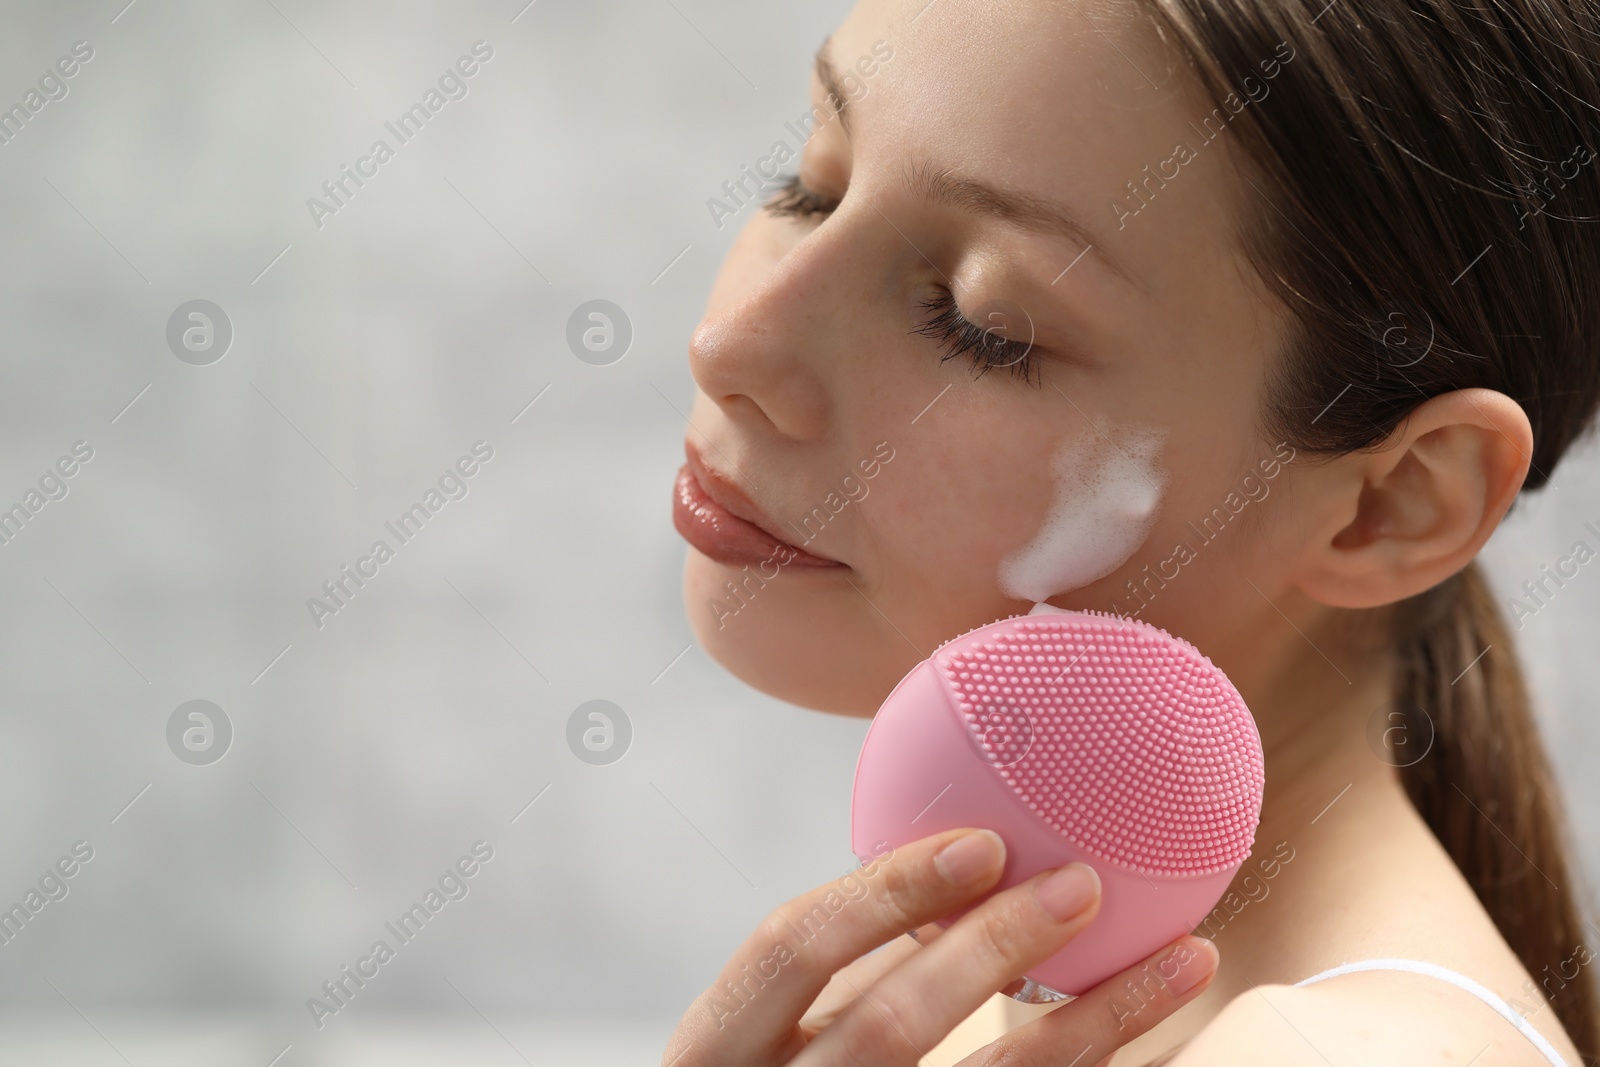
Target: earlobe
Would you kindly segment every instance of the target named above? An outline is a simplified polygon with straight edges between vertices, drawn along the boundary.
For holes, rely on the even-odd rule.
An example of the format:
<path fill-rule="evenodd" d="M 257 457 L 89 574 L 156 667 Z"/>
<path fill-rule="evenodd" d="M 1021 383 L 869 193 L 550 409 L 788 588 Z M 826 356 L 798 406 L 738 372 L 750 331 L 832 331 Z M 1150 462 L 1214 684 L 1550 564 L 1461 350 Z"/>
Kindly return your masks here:
<path fill-rule="evenodd" d="M 1469 564 L 1503 518 L 1526 477 L 1532 449 L 1532 428 L 1523 409 L 1503 393 L 1475 388 L 1441 394 L 1416 407 L 1379 450 L 1346 454 L 1329 466 L 1322 490 L 1330 495 L 1325 512 L 1332 518 L 1313 532 L 1315 539 L 1295 579 L 1306 594 L 1329 606 L 1353 608 L 1373 607 L 1405 599 L 1442 581 Z"/>

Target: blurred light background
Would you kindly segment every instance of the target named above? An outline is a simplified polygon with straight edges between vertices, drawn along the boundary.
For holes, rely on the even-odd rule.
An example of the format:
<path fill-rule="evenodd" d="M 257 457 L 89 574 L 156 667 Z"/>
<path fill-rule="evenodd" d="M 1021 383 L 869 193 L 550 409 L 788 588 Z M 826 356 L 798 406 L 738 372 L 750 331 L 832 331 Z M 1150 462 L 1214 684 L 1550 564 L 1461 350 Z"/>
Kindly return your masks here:
<path fill-rule="evenodd" d="M 106 3 L 6 3 L 0 43 L 0 107 L 19 102 L 81 40 L 94 53 L 1 149 L 0 509 L 19 502 L 79 440 L 94 453 L 1 549 L 0 906 L 15 903 L 79 840 L 94 855 L 0 952 L 0 1062 L 206 1065 L 653 1063 L 688 1004 L 770 907 L 853 866 L 848 844 L 849 783 L 866 723 L 804 712 L 745 688 L 693 647 L 678 595 L 684 547 L 670 525 L 669 495 L 692 389 L 684 352 L 719 261 L 748 208 L 719 229 L 705 203 L 806 113 L 809 57 L 848 5 L 708 0 L 469 0 L 445 4 L 110 0 Z M 1590 871 L 1600 842 L 1600 784 L 1584 762 L 1596 750 L 1600 569 L 1586 568 L 1519 633 Z M 1489 563 L 1506 596 L 1600 526 L 1600 459 L 1590 446 L 1495 536 Z M 455 899 L 319 1029 L 306 1006 L 480 840 L 494 851 Z M 305 604 L 395 521 L 481 440 L 494 452 L 453 500 L 319 628 Z M 600 767 L 576 759 L 566 740 L 572 711 L 593 698 L 614 701 L 632 725 L 626 758 Z M 568 317 L 596 298 L 622 307 L 634 334 L 623 359 L 592 366 L 568 348 Z M 233 335 L 222 359 L 192 366 L 168 347 L 168 318 L 201 298 L 221 307 Z M 213 701 L 232 726 L 224 759 L 194 766 L 168 743 L 169 718 L 189 700 Z M 493 54 L 403 146 L 387 128 L 481 40 Z M 316 220 L 305 203 L 384 138 L 396 151 L 335 213 Z"/>

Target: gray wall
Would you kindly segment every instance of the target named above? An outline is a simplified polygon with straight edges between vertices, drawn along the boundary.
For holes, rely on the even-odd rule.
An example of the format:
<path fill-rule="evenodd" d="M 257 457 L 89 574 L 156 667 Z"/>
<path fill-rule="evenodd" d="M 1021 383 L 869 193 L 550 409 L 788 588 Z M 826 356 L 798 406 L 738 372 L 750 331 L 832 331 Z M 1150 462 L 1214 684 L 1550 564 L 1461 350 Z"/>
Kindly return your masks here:
<path fill-rule="evenodd" d="M 53 1062 L 189 1062 L 295 1063 L 430 1062 L 429 1033 L 452 1063 L 649 1057 L 687 1003 L 771 905 L 846 869 L 849 780 L 866 723 L 799 711 L 744 688 L 694 648 L 677 597 L 683 551 L 667 511 L 691 389 L 684 347 L 735 225 L 715 226 L 704 202 L 805 112 L 808 57 L 847 6 L 676 0 L 343 4 L 117 0 L 93 4 L 6 4 L 0 42 L 0 104 L 21 98 L 77 40 L 95 54 L 1 151 L 0 506 L 10 506 L 81 439 L 95 454 L 1 551 L 0 901 L 18 900 L 77 840 L 95 856 L 0 954 L 0 1053 Z M 1589 857 L 1598 839 L 1594 753 L 1598 563 L 1527 625 L 1524 635 Z M 319 1032 L 304 1004 L 480 838 L 495 854 L 432 923 Z M 1514 586 L 1600 521 L 1600 465 L 1592 454 L 1495 541 L 1495 572 Z M 369 545 L 479 439 L 495 454 L 426 528 L 319 629 L 304 603 Z M 305 203 L 400 115 L 480 38 L 495 50 L 467 87 L 319 228 Z M 599 697 L 625 708 L 635 733 L 625 760 L 598 768 L 575 760 L 564 739 L 572 710 Z M 600 297 L 626 309 L 635 337 L 620 363 L 588 366 L 567 349 L 566 322 L 579 303 Z M 198 698 L 222 707 L 235 733 L 224 759 L 201 767 L 179 761 L 166 738 L 174 708 Z M 168 350 L 168 317 L 194 298 L 216 302 L 234 330 L 224 359 L 193 367 Z"/>

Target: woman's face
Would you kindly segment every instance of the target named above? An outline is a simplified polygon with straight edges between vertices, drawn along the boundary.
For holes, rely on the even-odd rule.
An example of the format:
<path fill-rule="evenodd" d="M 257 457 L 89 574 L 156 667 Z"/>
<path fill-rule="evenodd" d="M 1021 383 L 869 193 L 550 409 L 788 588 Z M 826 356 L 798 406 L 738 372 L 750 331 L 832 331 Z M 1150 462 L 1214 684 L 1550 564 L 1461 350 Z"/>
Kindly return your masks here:
<path fill-rule="evenodd" d="M 689 618 L 703 647 L 745 681 L 784 700 L 831 711 L 869 715 L 908 669 L 954 635 L 1048 600 L 1061 607 L 1131 613 L 1189 639 L 1219 661 L 1242 616 L 1261 609 L 1260 593 L 1285 568 L 1281 500 L 1298 466 L 1257 431 L 1265 375 L 1283 325 L 1242 259 L 1234 229 L 1256 193 L 1235 169 L 1228 110 L 1213 112 L 1191 77 L 1132 8 L 1068 0 L 864 0 L 823 47 L 810 92 L 819 127 L 805 147 L 789 215 L 725 200 L 746 222 L 719 275 L 689 353 L 697 391 L 674 515 L 690 546 L 684 587 Z M 1264 60 L 1256 99 L 1294 71 L 1288 47 Z M 976 349 L 944 359 L 962 339 L 959 314 Z M 1010 365 L 976 373 L 980 360 Z"/>

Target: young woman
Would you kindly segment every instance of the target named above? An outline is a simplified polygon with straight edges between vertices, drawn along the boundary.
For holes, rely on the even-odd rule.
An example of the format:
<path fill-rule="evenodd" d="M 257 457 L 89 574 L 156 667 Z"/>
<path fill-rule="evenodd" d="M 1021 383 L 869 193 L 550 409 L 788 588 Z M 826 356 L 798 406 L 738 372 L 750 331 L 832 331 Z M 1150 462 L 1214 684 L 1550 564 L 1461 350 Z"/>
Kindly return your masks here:
<path fill-rule="evenodd" d="M 956 830 L 898 848 L 855 875 L 868 889 L 807 944 L 782 949 L 790 923 L 840 888 L 827 884 L 774 910 L 685 1016 L 662 1062 L 706 1065 L 985 1064 L 1581 1064 L 1598 1049 L 1589 934 L 1514 652 L 1474 558 L 1521 490 L 1540 487 L 1594 415 L 1600 393 L 1599 20 L 1592 0 L 864 0 L 819 51 L 812 93 L 816 125 L 793 179 L 746 227 L 727 258 L 689 352 L 698 391 L 676 496 L 676 524 L 689 542 L 685 604 L 705 649 L 752 686 L 810 708 L 867 717 L 906 671 L 943 641 L 1035 602 L 1134 615 L 1191 641 L 1229 674 L 1258 720 L 1268 787 L 1255 847 L 1221 921 L 1054 1011 L 993 998 L 1094 919 L 1098 880 L 1077 864 L 997 894 L 941 934 L 931 921 L 984 894 L 1004 863 L 998 837 Z"/>

